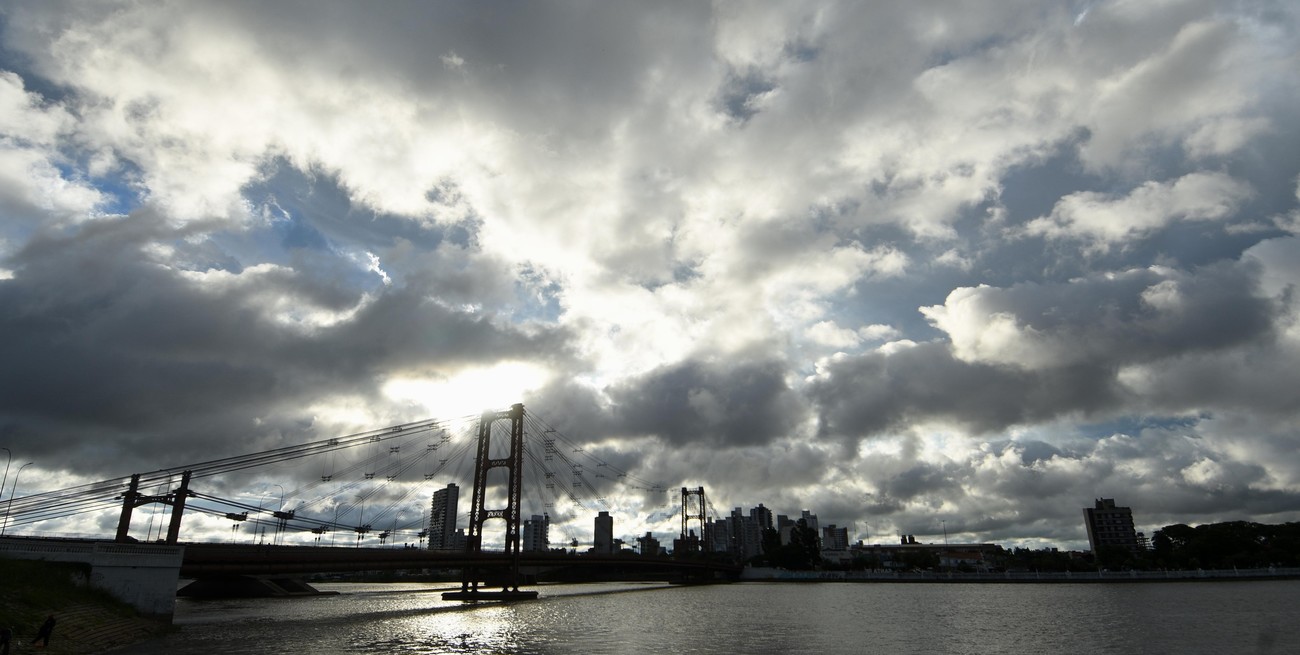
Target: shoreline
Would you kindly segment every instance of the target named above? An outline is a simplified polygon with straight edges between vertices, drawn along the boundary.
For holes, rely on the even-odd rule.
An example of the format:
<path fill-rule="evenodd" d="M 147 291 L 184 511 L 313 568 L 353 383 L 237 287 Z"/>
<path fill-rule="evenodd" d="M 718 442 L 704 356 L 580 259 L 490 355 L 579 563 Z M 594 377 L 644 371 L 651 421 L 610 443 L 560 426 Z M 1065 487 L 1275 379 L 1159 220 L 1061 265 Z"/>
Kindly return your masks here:
<path fill-rule="evenodd" d="M 1024 571 L 989 573 L 860 571 L 789 571 L 778 569 L 749 567 L 742 571 L 740 582 L 835 582 L 880 583 L 946 583 L 969 584 L 1009 583 L 1014 584 L 1058 583 L 1120 583 L 1293 580 L 1300 579 L 1300 568 L 1240 569 L 1210 570 L 1047 572 Z"/>

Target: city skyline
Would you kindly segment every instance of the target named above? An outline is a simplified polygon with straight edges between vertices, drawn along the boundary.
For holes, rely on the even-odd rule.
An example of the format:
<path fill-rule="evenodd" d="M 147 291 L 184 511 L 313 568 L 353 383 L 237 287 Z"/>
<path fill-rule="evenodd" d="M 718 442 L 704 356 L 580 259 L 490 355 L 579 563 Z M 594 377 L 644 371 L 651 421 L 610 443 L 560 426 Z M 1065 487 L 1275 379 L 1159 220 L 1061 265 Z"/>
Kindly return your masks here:
<path fill-rule="evenodd" d="M 1277 0 L 1228 6 L 1208 0 L 939 3 L 432 4 L 11 1 L 0 10 L 0 439 L 12 466 L 2 498 L 427 419 L 471 416 L 521 403 L 594 457 L 666 491 L 622 490 L 607 499 L 629 537 L 672 532 L 671 490 L 703 484 L 716 507 L 814 507 L 825 525 L 867 521 L 873 532 L 1081 550 L 1088 541 L 1078 510 L 1105 496 L 1132 507 L 1142 529 L 1180 523 L 1300 520 L 1300 294 L 1300 8 Z M 283 491 L 330 475 L 318 461 L 270 480 L 250 471 L 206 492 L 295 507 Z M 54 534 L 111 534 L 114 517 L 81 516 L 30 528 Z M 186 529 L 226 540 L 230 522 L 196 516 Z M 590 517 L 552 518 L 552 534 L 591 530 Z"/>

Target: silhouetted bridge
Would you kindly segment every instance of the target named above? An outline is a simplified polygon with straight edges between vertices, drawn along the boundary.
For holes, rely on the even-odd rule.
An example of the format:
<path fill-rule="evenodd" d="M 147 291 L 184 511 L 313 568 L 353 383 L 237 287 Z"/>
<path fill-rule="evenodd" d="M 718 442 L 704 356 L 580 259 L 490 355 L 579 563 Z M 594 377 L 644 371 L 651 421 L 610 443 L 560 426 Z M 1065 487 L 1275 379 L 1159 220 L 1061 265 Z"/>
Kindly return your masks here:
<path fill-rule="evenodd" d="M 180 575 L 210 580 L 277 576 L 286 581 L 308 574 L 386 570 L 461 569 L 462 591 L 443 595 L 460 600 L 491 600 L 535 597 L 537 592 L 519 591 L 520 569 L 622 570 L 695 581 L 738 577 L 740 567 L 710 559 L 704 490 L 682 488 L 681 539 L 675 558 L 623 554 L 595 555 L 523 550 L 524 469 L 537 492 L 532 503 L 545 513 L 608 507 L 599 487 L 617 483 L 655 495 L 668 491 L 662 486 L 638 478 L 593 455 L 515 404 L 508 410 L 481 413 L 474 436 L 457 444 L 448 430 L 451 422 L 429 419 L 345 436 L 185 465 L 16 498 L 9 497 L 1 526 L 17 527 L 99 511 L 118 510 L 116 543 L 145 545 L 130 536 L 135 509 L 147 505 L 169 506 L 165 544 L 179 547 L 183 515 L 189 510 L 231 521 L 232 544 L 186 543 Z M 469 516 L 462 551 L 321 546 L 323 534 L 353 533 L 358 547 L 375 525 L 390 524 L 389 530 L 375 530 L 381 544 L 398 535 L 434 542 L 432 518 L 425 529 L 425 509 L 404 513 L 409 498 L 429 497 L 423 489 L 462 456 L 473 461 Z M 250 469 L 278 465 L 300 467 L 309 458 L 320 467 L 320 479 L 291 490 L 280 484 L 264 484 L 257 501 L 219 497 L 195 488 L 218 489 L 228 485 L 202 480 L 243 474 Z M 485 548 L 485 522 L 503 522 L 503 553 Z M 315 534 L 316 546 L 279 545 L 281 537 L 302 530 Z M 253 539 L 264 543 L 245 545 L 232 543 L 239 527 L 245 521 L 254 523 Z M 611 534 L 597 535 L 593 550 L 607 553 L 616 548 Z M 265 504 L 271 485 L 281 490 L 273 510 Z M 264 545 L 266 525 L 275 527 L 271 546 Z M 526 449 L 525 433 L 541 438 Z M 479 592 L 487 584 L 504 591 Z M 578 498 L 579 492 L 589 494 L 594 503 Z M 297 505 L 286 506 L 286 499 L 301 498 Z M 688 527 L 698 521 L 699 538 Z M 386 506 L 374 507 L 380 499 L 390 500 Z M 455 528 L 454 518 L 441 528 Z M 441 544 L 452 540 L 445 532 Z"/>
<path fill-rule="evenodd" d="M 316 573 L 469 568 L 508 570 L 515 566 L 542 569 L 614 569 L 688 579 L 735 579 L 743 567 L 734 564 L 700 559 L 643 556 L 639 555 L 603 555 L 548 552 L 522 552 L 517 555 L 489 552 L 437 551 L 415 548 L 365 548 L 314 546 L 281 546 L 187 543 L 180 572 L 183 577 L 199 578 L 217 576 L 299 576 Z"/>

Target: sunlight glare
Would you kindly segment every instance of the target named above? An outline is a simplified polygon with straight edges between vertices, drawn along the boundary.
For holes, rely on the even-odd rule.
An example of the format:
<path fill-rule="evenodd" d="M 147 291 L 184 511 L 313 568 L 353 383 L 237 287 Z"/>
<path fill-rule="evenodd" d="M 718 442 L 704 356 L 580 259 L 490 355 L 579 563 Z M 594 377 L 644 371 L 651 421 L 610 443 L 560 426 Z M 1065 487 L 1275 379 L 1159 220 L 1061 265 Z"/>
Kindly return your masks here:
<path fill-rule="evenodd" d="M 488 367 L 467 369 L 445 378 L 398 378 L 388 381 L 383 388 L 385 395 L 394 400 L 416 403 L 425 406 L 430 417 L 439 418 L 476 414 L 486 410 L 503 410 L 515 403 L 524 402 L 525 394 L 542 386 L 549 380 L 550 374 L 546 369 L 524 362 L 504 362 Z"/>

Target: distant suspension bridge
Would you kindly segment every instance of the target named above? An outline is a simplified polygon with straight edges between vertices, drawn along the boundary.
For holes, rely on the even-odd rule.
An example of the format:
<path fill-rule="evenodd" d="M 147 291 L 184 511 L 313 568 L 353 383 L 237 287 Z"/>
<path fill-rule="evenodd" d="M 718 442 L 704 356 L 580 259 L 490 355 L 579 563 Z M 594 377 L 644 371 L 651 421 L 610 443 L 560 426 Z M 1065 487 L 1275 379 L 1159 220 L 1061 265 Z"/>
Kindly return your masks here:
<path fill-rule="evenodd" d="M 513 487 L 508 518 L 498 511 L 492 518 L 506 518 L 505 539 L 517 539 L 519 518 L 527 513 L 546 514 L 560 526 L 569 526 L 582 513 L 610 510 L 609 497 L 613 492 L 638 493 L 664 515 L 672 502 L 667 488 L 621 469 L 599 454 L 603 450 L 570 438 L 518 404 L 511 410 L 445 420 L 429 419 L 258 452 L 177 466 L 9 499 L 3 521 L 10 533 L 86 514 L 118 512 L 116 541 L 137 541 L 129 533 L 142 527 L 136 508 L 153 505 L 169 508 L 165 537 L 162 518 L 152 515 L 143 541 L 180 542 L 183 516 L 191 512 L 231 521 L 231 542 L 242 525 L 251 525 L 254 543 L 270 529 L 273 544 L 296 534 L 313 536 L 297 543 L 333 544 L 336 533 L 354 537 L 358 546 L 372 534 L 384 543 L 422 543 L 427 534 L 428 502 L 433 490 L 454 482 L 467 487 L 468 469 L 483 479 L 469 487 L 482 496 L 458 523 L 471 525 L 471 537 L 482 538 L 482 517 L 473 516 L 474 507 L 486 515 L 488 499 L 503 492 L 488 482 L 489 466 L 501 444 L 491 440 L 490 427 L 494 421 L 514 421 L 519 441 L 516 463 L 510 463 L 506 487 Z M 704 522 L 706 513 L 701 489 L 698 507 L 683 494 L 684 506 L 671 509 L 683 517 Z M 279 470 L 289 485 L 256 480 L 255 472 Z M 301 480 L 310 465 L 311 481 L 294 487 L 290 478 Z M 576 535 L 565 532 L 565 545 L 575 545 Z M 241 485 L 255 487 L 254 503 Z M 268 494 L 279 502 L 274 508 L 266 504 Z M 159 519 L 156 540 L 153 533 L 153 519 Z"/>

